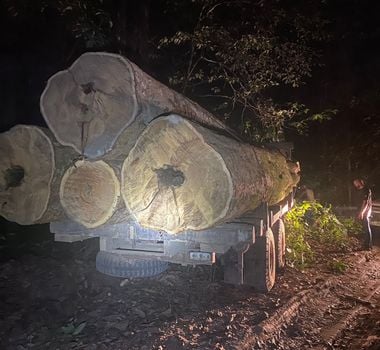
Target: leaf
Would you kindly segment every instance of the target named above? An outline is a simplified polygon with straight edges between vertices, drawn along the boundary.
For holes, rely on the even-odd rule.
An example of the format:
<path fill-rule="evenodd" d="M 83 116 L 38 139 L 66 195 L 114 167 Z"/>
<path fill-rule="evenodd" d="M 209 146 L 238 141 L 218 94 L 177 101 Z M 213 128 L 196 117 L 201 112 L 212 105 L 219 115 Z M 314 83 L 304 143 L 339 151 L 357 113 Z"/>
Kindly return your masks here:
<path fill-rule="evenodd" d="M 82 332 L 86 325 L 86 322 L 82 322 L 82 323 L 78 325 L 72 333 L 72 335 L 75 335 L 73 336 L 80 334 Z"/>
<path fill-rule="evenodd" d="M 74 324 L 72 323 L 70 323 L 65 326 L 61 327 L 62 330 L 64 334 L 72 334 L 74 332 L 75 328 Z"/>

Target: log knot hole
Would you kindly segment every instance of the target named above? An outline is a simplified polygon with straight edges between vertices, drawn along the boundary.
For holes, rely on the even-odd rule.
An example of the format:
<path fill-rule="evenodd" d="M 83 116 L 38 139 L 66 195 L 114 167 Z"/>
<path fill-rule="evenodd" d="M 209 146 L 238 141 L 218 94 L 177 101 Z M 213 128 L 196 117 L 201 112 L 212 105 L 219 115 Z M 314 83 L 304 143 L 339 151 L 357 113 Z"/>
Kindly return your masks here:
<path fill-rule="evenodd" d="M 88 83 L 80 85 L 82 90 L 85 95 L 88 95 L 96 92 L 94 82 L 88 82 Z M 81 112 L 84 114 L 86 114 L 89 112 L 89 108 L 87 104 L 83 103 L 80 103 Z"/>
<path fill-rule="evenodd" d="M 88 82 L 90 83 L 82 84 L 81 85 L 82 91 L 87 95 L 93 92 L 96 92 L 95 87 L 93 86 L 95 86 L 94 82 Z"/>
<path fill-rule="evenodd" d="M 12 187 L 16 187 L 20 186 L 24 178 L 25 174 L 25 173 L 24 169 L 20 166 L 17 165 L 7 169 L 3 172 L 3 175 L 5 183 L 5 190 L 7 190 Z"/>
<path fill-rule="evenodd" d="M 156 173 L 158 180 L 159 184 L 165 187 L 177 187 L 181 186 L 184 182 L 185 181 L 185 177 L 182 171 L 179 170 L 170 165 L 164 165 L 164 166 L 158 169 L 153 169 Z"/>

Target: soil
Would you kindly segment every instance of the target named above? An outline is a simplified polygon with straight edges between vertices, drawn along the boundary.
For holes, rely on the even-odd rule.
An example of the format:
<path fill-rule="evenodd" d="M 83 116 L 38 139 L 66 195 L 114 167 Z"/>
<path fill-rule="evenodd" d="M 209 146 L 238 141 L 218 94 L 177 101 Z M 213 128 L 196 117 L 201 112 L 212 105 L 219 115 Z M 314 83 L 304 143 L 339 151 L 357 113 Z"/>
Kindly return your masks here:
<path fill-rule="evenodd" d="M 222 282 L 220 269 L 209 267 L 186 267 L 171 265 L 167 271 L 157 277 L 145 279 L 124 279 L 107 276 L 95 271 L 95 258 L 98 248 L 98 239 L 72 243 L 55 243 L 46 225 L 23 228 L 9 225 L 3 229 L 1 248 L 0 277 L 0 349 L 133 349 L 343 349 L 380 349 L 380 247 L 375 247 L 370 253 L 356 248 L 345 253 L 321 254 L 318 262 L 311 268 L 301 271 L 288 266 L 278 279 L 272 291 L 266 294 L 256 293 L 252 288 L 231 286 Z M 346 269 L 331 269 L 332 258 Z"/>

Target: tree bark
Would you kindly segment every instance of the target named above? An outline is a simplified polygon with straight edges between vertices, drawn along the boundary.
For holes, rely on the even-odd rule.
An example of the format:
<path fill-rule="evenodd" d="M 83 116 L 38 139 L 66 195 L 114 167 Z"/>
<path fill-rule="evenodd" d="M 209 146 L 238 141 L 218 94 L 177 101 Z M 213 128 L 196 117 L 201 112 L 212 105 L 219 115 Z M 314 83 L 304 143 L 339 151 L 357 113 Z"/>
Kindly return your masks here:
<path fill-rule="evenodd" d="M 50 78 L 40 100 L 41 111 L 47 123 L 59 142 L 64 145 L 73 147 L 76 151 L 92 159 L 100 157 L 111 150 L 118 137 L 131 123 L 136 122 L 139 132 L 132 136 L 135 140 L 149 122 L 156 117 L 161 114 L 170 112 L 180 114 L 211 128 L 233 132 L 220 121 L 200 106 L 152 78 L 127 59 L 119 55 L 100 52 L 96 53 L 85 53 L 76 60 L 69 69 L 57 73 Z"/>
<path fill-rule="evenodd" d="M 69 167 L 76 154 L 71 148 L 63 147 L 56 142 L 53 136 L 48 130 L 34 126 L 18 125 L 7 132 L 0 134 L 0 215 L 8 220 L 24 225 L 44 223 L 64 218 L 65 216 L 59 200 L 59 184 L 64 171 Z"/>
<path fill-rule="evenodd" d="M 289 162 L 277 151 L 260 148 L 238 142 L 176 115 L 170 115 L 153 120 L 141 135 L 123 163 L 121 178 L 122 185 L 121 193 L 127 207 L 141 225 L 174 234 L 186 230 L 200 230 L 209 228 L 219 223 L 241 216 L 248 211 L 255 209 L 263 202 L 274 204 L 282 200 L 299 181 L 298 166 Z"/>
<path fill-rule="evenodd" d="M 115 220 L 115 213 L 119 208 L 121 217 L 124 221 L 127 214 L 120 208 L 120 204 L 125 205 L 119 202 L 120 192 L 120 184 L 114 169 L 108 164 L 101 160 L 92 162 L 85 160 L 80 160 L 68 169 L 63 176 L 60 188 L 60 197 L 61 203 L 68 217 L 88 228 L 95 228 L 107 222 L 111 224 L 111 216 Z M 113 219 L 112 223 L 116 223 Z"/>

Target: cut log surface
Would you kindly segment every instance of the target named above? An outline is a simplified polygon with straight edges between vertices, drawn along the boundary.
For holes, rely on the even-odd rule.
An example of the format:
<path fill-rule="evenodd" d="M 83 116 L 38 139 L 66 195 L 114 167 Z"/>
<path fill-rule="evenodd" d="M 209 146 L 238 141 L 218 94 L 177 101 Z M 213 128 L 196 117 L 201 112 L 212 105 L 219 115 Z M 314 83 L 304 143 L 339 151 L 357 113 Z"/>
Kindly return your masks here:
<path fill-rule="evenodd" d="M 120 194 L 120 184 L 113 169 L 108 164 L 103 161 L 97 161 L 93 162 L 84 160 L 80 160 L 67 170 L 62 179 L 60 190 L 60 199 L 63 207 L 68 217 L 88 228 L 95 228 L 107 222 L 114 214 L 118 206 L 118 202 Z"/>
<path fill-rule="evenodd" d="M 64 145 L 73 147 L 76 151 L 92 159 L 100 157 L 111 150 L 118 137 L 125 128 L 135 121 L 138 125 L 137 132 L 133 135 L 135 140 L 149 121 L 163 113 L 171 112 L 180 114 L 213 128 L 228 130 L 224 124 L 198 105 L 152 78 L 127 59 L 117 54 L 97 52 L 85 53 L 76 60 L 69 69 L 58 72 L 50 78 L 40 100 L 41 111 L 47 123 L 59 142 Z"/>
<path fill-rule="evenodd" d="M 25 225 L 48 222 L 64 218 L 65 216 L 59 200 L 59 184 L 64 171 L 70 165 L 76 154 L 69 148 L 63 147 L 56 142 L 53 136 L 48 130 L 34 126 L 18 125 L 7 132 L 0 134 L 0 215 L 10 221 Z"/>
<path fill-rule="evenodd" d="M 122 182 L 122 196 L 127 207 L 141 225 L 174 234 L 186 230 L 201 230 L 240 216 L 246 212 L 254 209 L 264 202 L 271 204 L 277 203 L 285 197 L 299 181 L 299 176 L 295 167 L 290 163 L 277 151 L 264 149 L 241 143 L 214 132 L 177 115 L 170 115 L 153 120 L 136 142 L 123 164 L 121 176 Z"/>

